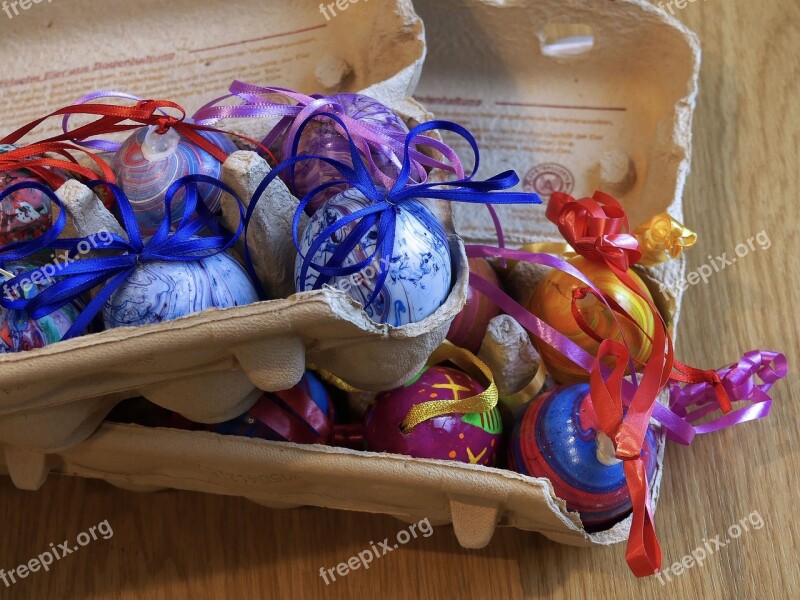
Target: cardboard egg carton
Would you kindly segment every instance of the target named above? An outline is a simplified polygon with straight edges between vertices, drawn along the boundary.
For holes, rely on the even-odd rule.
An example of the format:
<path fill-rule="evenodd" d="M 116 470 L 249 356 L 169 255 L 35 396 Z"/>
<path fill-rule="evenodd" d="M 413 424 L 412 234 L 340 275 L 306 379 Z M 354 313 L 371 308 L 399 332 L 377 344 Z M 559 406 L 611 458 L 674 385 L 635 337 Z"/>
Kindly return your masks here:
<path fill-rule="evenodd" d="M 597 3 L 591 0 L 417 0 L 414 4 L 425 23 L 428 44 L 409 0 L 358 2 L 326 21 L 314 0 L 300 0 L 284 13 L 276 3 L 238 2 L 236 16 L 224 0 L 204 2 L 198 15 L 187 16 L 190 0 L 174 2 L 181 19 L 202 19 L 210 31 L 181 22 L 164 35 L 165 22 L 119 0 L 103 3 L 81 0 L 61 10 L 48 35 L 23 27 L 11 33 L 45 44 L 71 27 L 84 35 L 64 36 L 66 46 L 86 44 L 82 18 L 91 10 L 110 17 L 115 9 L 131 14 L 114 44 L 92 44 L 98 63 L 125 62 L 144 56 L 149 62 L 79 75 L 82 87 L 61 100 L 59 83 L 49 84 L 37 112 L 42 113 L 91 89 L 107 87 L 110 73 L 119 76 L 114 86 L 145 96 L 173 97 L 193 109 L 219 94 L 233 78 L 294 88 L 304 92 L 362 90 L 399 108 L 411 94 L 438 117 L 462 122 L 475 133 L 483 150 L 481 174 L 487 176 L 514 167 L 528 189 L 544 192 L 558 188 L 580 197 L 601 188 L 621 199 L 635 224 L 665 210 L 682 221 L 681 198 L 690 160 L 691 132 L 700 56 L 697 40 L 689 31 L 644 0 Z M 629 519 L 604 532 L 588 535 L 545 480 L 481 466 L 339 449 L 107 423 L 85 441 L 109 406 L 125 396 L 131 377 L 148 377 L 137 387 L 163 406 L 179 408 L 192 417 L 224 417 L 247 404 L 250 385 L 285 386 L 299 378 L 305 357 L 361 387 L 397 380 L 421 364 L 416 357 L 432 350 L 463 300 L 463 278 L 446 306 L 431 320 L 437 331 L 375 328 L 346 300 L 330 290 L 229 311 L 204 313 L 154 328 L 111 331 L 1 363 L 0 438 L 5 450 L 0 461 L 19 487 L 37 489 L 52 469 L 66 474 L 102 479 L 123 488 L 141 491 L 172 488 L 240 496 L 274 508 L 309 505 L 388 514 L 410 521 L 427 517 L 435 524 L 452 523 L 463 547 L 478 548 L 488 543 L 497 525 L 539 532 L 558 542 L 583 545 L 616 543 L 627 537 Z M 500 208 L 510 245 L 560 239 L 541 208 Z M 672 285 L 683 276 L 684 262 L 679 260 L 644 273 L 674 328 L 680 312 L 680 292 Z M 468 242 L 492 242 L 491 225 L 480 207 L 454 208 L 457 230 Z M 182 397 L 179 386 L 187 382 L 164 377 L 164 371 L 180 374 L 213 399 Z M 12 80 L 31 76 L 30 51 L 11 58 Z M 36 360 L 25 377 L 9 375 L 8 363 Z M 37 434 L 39 424 L 65 422 L 61 437 Z M 0 100 L 0 124 L 5 131 L 25 120 L 6 117 Z M 663 455 L 663 436 L 659 437 L 659 470 L 653 488 L 657 496 Z M 158 76 L 170 62 L 181 67 L 171 79 Z M 269 338 L 255 334 L 253 327 L 273 328 Z M 89 362 L 73 360 L 81 344 Z M 254 22 L 261 10 L 269 10 L 270 20 Z M 254 125 L 239 122 L 231 126 L 255 132 Z M 60 381 L 76 386 L 60 396 Z M 246 369 L 255 362 L 270 367 Z M 121 38 L 131 47 L 119 51 Z"/>

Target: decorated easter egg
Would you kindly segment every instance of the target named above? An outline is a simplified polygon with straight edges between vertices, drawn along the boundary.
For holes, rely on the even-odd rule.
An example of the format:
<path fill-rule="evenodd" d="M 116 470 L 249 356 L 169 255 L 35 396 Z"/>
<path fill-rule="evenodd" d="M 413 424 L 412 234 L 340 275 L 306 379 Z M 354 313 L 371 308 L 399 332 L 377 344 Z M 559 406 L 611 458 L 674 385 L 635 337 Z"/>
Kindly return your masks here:
<path fill-rule="evenodd" d="M 32 319 L 25 311 L 9 310 L 0 306 L 0 354 L 32 350 L 61 341 L 79 315 L 80 309 L 77 304 L 71 303 L 39 319 Z M 10 289 L 2 284 L 10 279 L 9 275 L 16 276 L 36 268 L 32 265 L 20 263 L 6 264 L 0 272 L 0 293 L 13 300 L 35 297 L 44 286 L 23 280 L 22 285 Z"/>
<path fill-rule="evenodd" d="M 226 253 L 220 253 L 197 261 L 175 262 L 162 261 L 142 263 L 113 293 L 103 308 L 103 320 L 107 329 L 124 326 L 139 326 L 167 321 L 212 308 L 222 309 L 250 304 L 258 301 L 258 295 L 248 275 L 235 259 Z"/>
<path fill-rule="evenodd" d="M 289 390 L 277 392 L 265 392 L 250 410 L 236 418 L 220 424 L 206 425 L 192 422 L 175 413 L 157 421 L 157 426 L 185 429 L 210 431 L 224 435 L 231 435 L 277 441 L 285 441 L 304 444 L 320 444 L 331 445 L 333 441 L 334 404 L 327 389 L 320 379 L 310 371 L 306 371 L 300 382 Z"/>
<path fill-rule="evenodd" d="M 584 383 L 554 388 L 533 401 L 517 418 L 509 444 L 509 467 L 522 474 L 550 479 L 556 495 L 564 500 L 569 510 L 578 512 L 587 530 L 599 530 L 609 527 L 626 516 L 631 511 L 631 499 L 627 486 L 622 462 L 616 459 L 611 441 L 598 431 L 598 422 L 589 393 L 589 385 Z M 649 480 L 653 477 L 657 464 L 657 447 L 654 433 L 651 428 L 647 433 L 642 454 Z"/>
<path fill-rule="evenodd" d="M 0 204 L 0 247 L 13 243 L 37 238 L 47 231 L 52 224 L 53 220 L 51 201 L 45 194 L 38 190 L 30 189 L 21 189 L 8 196 Z M 34 174 L 26 170 L 0 171 L 0 192 L 13 185 L 28 181 L 34 181 L 44 184 L 42 180 Z M 0 145 L 0 154 L 14 150 L 15 146 L 5 145 Z"/>
<path fill-rule="evenodd" d="M 501 314 L 500 310 L 491 300 L 481 293 L 471 287 L 468 290 L 466 305 L 453 322 L 446 338 L 455 345 L 476 353 L 480 350 L 481 344 L 491 320 Z M 479 276 L 498 287 L 501 286 L 499 278 L 489 262 L 482 258 L 469 258 L 470 272 Z"/>
<path fill-rule="evenodd" d="M 327 284 L 342 290 L 364 306 L 368 315 L 373 321 L 398 326 L 423 320 L 437 310 L 447 298 L 451 287 L 452 270 L 449 246 L 443 227 L 433 214 L 420 202 L 410 201 L 398 207 L 393 251 L 388 258 L 378 256 L 374 261 L 359 273 L 334 277 Z M 305 276 L 301 281 L 303 260 L 313 243 L 328 226 L 357 211 L 369 206 L 369 202 L 359 190 L 352 188 L 333 198 L 309 220 L 300 242 L 302 255 L 298 255 L 295 270 L 297 292 L 312 290 L 319 276 L 318 271 L 310 265 Z M 378 243 L 378 227 L 374 226 L 366 232 L 341 264 L 345 267 L 359 264 L 373 254 Z M 350 223 L 325 240 L 314 254 L 306 256 L 313 264 L 326 265 L 355 225 Z M 382 265 L 389 273 L 375 301 L 366 305 L 377 286 Z"/>
<path fill-rule="evenodd" d="M 403 141 L 409 132 L 408 127 L 396 113 L 378 101 L 364 95 L 349 93 L 331 95 L 329 99 L 340 105 L 345 115 L 362 123 L 368 127 L 378 127 L 396 139 Z M 308 125 L 302 133 L 297 153 L 321 156 L 341 161 L 348 165 L 352 164 L 349 142 L 336 128 L 336 122 L 328 118 L 321 117 Z M 300 198 L 324 183 L 343 179 L 337 169 L 322 161 L 301 161 L 296 167 L 293 182 L 289 170 L 283 178 L 294 194 Z M 376 168 L 387 176 L 394 177 L 399 173 L 402 164 L 389 147 L 372 147 L 371 157 L 365 157 L 367 164 Z M 343 184 L 329 188 L 315 197 L 313 201 L 307 205 L 306 210 L 310 216 L 329 199 L 345 190 L 348 186 Z M 281 161 L 289 157 L 280 155 Z"/>
<path fill-rule="evenodd" d="M 480 394 L 485 388 L 478 382 L 462 371 L 450 367 L 434 366 L 426 369 L 415 379 L 401 388 L 377 395 L 375 401 L 368 409 L 364 419 L 364 436 L 368 450 L 406 455 L 419 458 L 427 458 L 458 461 L 471 464 L 494 465 L 502 439 L 502 419 L 497 407 L 485 413 L 451 414 L 435 417 L 419 424 L 407 433 L 402 431 L 401 424 L 412 408 L 418 404 L 435 400 L 460 400 Z"/>
<path fill-rule="evenodd" d="M 171 130 L 160 136 L 153 127 L 144 127 L 137 130 L 125 141 L 117 152 L 111 165 L 120 186 L 128 197 L 143 236 L 152 236 L 162 223 L 165 215 L 165 193 L 176 180 L 188 175 L 205 175 L 219 179 L 221 171 L 221 163 L 210 154 Z M 222 191 L 218 187 L 200 183 L 198 187 L 199 196 L 213 214 L 219 211 Z M 234 152 L 237 147 L 222 133 L 204 131 L 199 133 L 227 154 Z M 181 190 L 173 199 L 171 210 L 173 225 L 177 225 L 182 215 L 185 191 Z"/>
<path fill-rule="evenodd" d="M 652 309 L 646 300 L 633 292 L 619 280 L 607 266 L 591 262 L 579 256 L 567 261 L 589 278 L 597 288 L 614 300 L 634 319 L 635 323 L 608 308 L 591 293 L 575 302 L 586 324 L 603 339 L 624 340 L 628 343 L 633 357 L 636 361 L 646 361 L 651 352 L 652 346 L 648 338 L 655 334 L 655 318 Z M 592 355 L 596 355 L 600 344 L 581 329 L 572 312 L 573 291 L 585 288 L 583 283 L 560 270 L 552 270 L 537 286 L 529 299 L 527 309 Z M 551 376 L 560 383 L 571 383 L 588 380 L 588 374 L 551 347 L 534 339 Z M 644 291 L 647 297 L 651 298 L 644 283 L 631 269 L 628 274 Z"/>

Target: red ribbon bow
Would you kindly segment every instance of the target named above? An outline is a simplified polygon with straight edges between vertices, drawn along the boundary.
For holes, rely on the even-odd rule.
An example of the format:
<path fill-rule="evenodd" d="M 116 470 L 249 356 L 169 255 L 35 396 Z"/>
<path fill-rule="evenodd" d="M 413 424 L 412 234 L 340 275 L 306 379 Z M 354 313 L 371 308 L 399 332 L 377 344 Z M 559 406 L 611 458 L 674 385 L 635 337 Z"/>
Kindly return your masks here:
<path fill-rule="evenodd" d="M 564 193 L 556 192 L 551 195 L 546 214 L 547 218 L 558 226 L 560 232 L 569 244 L 582 256 L 592 262 L 613 265 L 619 270 L 626 271 L 641 259 L 638 240 L 629 233 L 630 229 L 626 213 L 618 201 L 609 195 L 596 191 L 592 198 L 585 198 L 578 200 Z"/>

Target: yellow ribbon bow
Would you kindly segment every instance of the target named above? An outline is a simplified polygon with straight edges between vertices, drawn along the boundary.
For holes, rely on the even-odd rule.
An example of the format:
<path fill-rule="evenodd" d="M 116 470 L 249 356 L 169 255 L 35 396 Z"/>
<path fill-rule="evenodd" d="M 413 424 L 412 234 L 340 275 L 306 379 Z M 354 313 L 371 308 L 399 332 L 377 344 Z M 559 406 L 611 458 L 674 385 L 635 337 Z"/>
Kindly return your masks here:
<path fill-rule="evenodd" d="M 684 250 L 692 247 L 697 242 L 697 234 L 687 228 L 675 219 L 666 213 L 661 213 L 649 219 L 634 230 L 633 235 L 638 239 L 642 256 L 639 264 L 646 267 L 652 267 L 672 259 L 679 257 Z"/>

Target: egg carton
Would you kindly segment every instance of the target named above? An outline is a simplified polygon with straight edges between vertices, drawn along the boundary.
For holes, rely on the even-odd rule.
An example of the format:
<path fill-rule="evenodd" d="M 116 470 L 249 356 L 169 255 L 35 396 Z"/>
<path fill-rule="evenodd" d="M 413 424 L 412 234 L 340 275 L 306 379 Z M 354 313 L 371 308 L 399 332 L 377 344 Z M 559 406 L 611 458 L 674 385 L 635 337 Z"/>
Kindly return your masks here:
<path fill-rule="evenodd" d="M 279 391 L 296 385 L 310 362 L 363 389 L 384 390 L 403 384 L 421 369 L 431 352 L 441 344 L 452 320 L 465 302 L 468 270 L 462 242 L 454 233 L 451 214 L 447 206 L 434 206 L 448 233 L 454 277 L 453 288 L 445 303 L 427 319 L 403 327 L 375 324 L 355 301 L 340 290 L 329 287 L 319 291 L 294 294 L 294 248 L 291 235 L 291 217 L 298 203 L 279 180 L 271 184 L 254 220 L 251 233 L 257 270 L 270 282 L 271 297 L 284 298 L 225 310 L 210 310 L 165 323 L 136 328 L 121 328 L 88 335 L 29 352 L 0 356 L 0 441 L 8 454 L 20 450 L 48 453 L 63 449 L 85 440 L 119 401 L 140 396 L 195 421 L 210 423 L 233 418 L 251 407 L 262 391 Z M 387 101 L 413 125 L 430 117 L 422 107 L 406 97 L 418 75 L 423 55 L 422 26 L 407 3 L 391 4 L 397 9 L 377 18 L 376 33 L 388 29 L 384 21 L 394 23 L 394 49 L 406 57 L 399 72 L 371 86 L 371 93 Z M 69 215 L 69 225 L 62 236 L 89 235 L 103 229 L 125 234 L 93 192 L 73 179 L 56 191 Z M 266 162 L 250 151 L 234 152 L 224 164 L 222 178 L 246 202 L 270 170 Z M 227 195 L 222 201 L 227 217 L 239 216 L 234 200 Z M 254 138 L 263 122 L 245 124 L 246 133 Z M 369 356 L 372 362 L 369 367 L 357 356 Z M 379 44 L 372 38 L 364 41 L 365 47 Z"/>
<path fill-rule="evenodd" d="M 297 381 L 307 358 L 363 388 L 396 383 L 436 346 L 464 299 L 463 263 L 460 280 L 447 304 L 429 322 L 396 330 L 371 326 L 348 300 L 329 290 L 219 313 L 205 313 L 153 328 L 107 332 L 40 351 L 27 375 L 48 373 L 47 382 L 11 376 L 2 363 L 0 411 L 1 464 L 20 488 L 37 489 L 50 471 L 101 479 L 128 490 L 147 491 L 170 488 L 245 497 L 274 509 L 308 505 L 393 515 L 408 522 L 428 517 L 433 524 L 453 523 L 461 545 L 475 549 L 488 543 L 497 525 L 536 531 L 556 541 L 580 546 L 623 542 L 630 526 L 629 519 L 604 532 L 588 534 L 553 492 L 549 481 L 482 466 L 182 431 L 107 423 L 95 429 L 107 408 L 128 394 L 131 377 L 149 377 L 137 388 L 145 396 L 197 420 L 219 420 L 247 406 L 251 385 L 274 389 Z M 354 49 L 331 40 L 320 66 L 296 70 L 267 82 L 310 92 L 326 80 L 329 92 L 358 89 L 398 107 L 411 94 L 436 116 L 462 122 L 477 135 L 483 150 L 482 175 L 515 168 L 528 188 L 543 192 L 554 186 L 581 197 L 601 188 L 619 198 L 636 224 L 663 210 L 682 221 L 682 196 L 691 155 L 691 128 L 701 53 L 695 36 L 676 21 L 644 0 L 599 3 L 588 0 L 416 0 L 415 5 L 426 25 L 427 46 L 415 10 L 407 0 L 356 3 L 325 25 L 367 43 Z M 499 208 L 510 245 L 560 239 L 540 208 Z M 684 260 L 677 260 L 642 273 L 674 330 L 679 318 Z M 454 209 L 455 228 L 468 242 L 492 242 L 492 231 L 485 214 L 458 205 Z M 185 382 L 217 398 L 207 403 L 195 397 L 182 403 L 178 386 Z M 387 73 L 386 64 L 413 45 L 415 54 L 405 67 Z M 177 339 L 186 335 L 202 369 L 192 371 Z M 36 432 L 35 418 L 46 412 L 39 424 L 64 421 L 60 436 Z M 274 338 L 253 335 L 252 325 L 262 326 L 273 317 Z M 653 493 L 657 495 L 663 464 L 664 437 L 659 434 L 659 458 Z M 291 9 L 312 16 L 319 3 L 302 0 Z M 223 126 L 259 134 L 258 124 L 238 122 Z M 80 343 L 87 346 L 88 363 L 71 359 Z M 522 268 L 515 273 L 520 290 L 533 281 Z M 36 400 L 16 401 L 34 385 Z M 237 169 L 254 158 L 239 153 Z M 186 381 L 162 376 L 179 371 Z M 60 393 L 64 382 L 78 392 Z M 218 348 L 227 358 L 213 363 Z M 340 60 L 339 52 L 362 57 Z M 244 176 L 238 190 L 253 184 Z M 92 1 L 74 2 L 87 10 Z M 232 337 L 223 341 L 219 327 Z M 438 322 L 437 332 L 423 331 Z M 251 368 L 259 361 L 269 369 Z M 418 68 L 427 53 L 424 72 Z"/>

